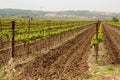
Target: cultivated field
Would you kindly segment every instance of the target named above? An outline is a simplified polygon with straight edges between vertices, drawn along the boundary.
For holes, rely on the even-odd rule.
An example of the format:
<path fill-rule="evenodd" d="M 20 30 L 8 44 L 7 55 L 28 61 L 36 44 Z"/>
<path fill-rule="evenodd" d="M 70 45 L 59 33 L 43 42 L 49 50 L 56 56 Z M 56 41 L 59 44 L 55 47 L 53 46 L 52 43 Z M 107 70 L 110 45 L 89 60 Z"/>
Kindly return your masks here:
<path fill-rule="evenodd" d="M 91 60 L 89 56 L 91 55 L 92 60 L 94 57 L 93 63 L 97 64 L 97 67 L 102 65 L 102 69 L 103 68 L 107 69 L 108 65 L 112 65 L 113 72 L 116 72 L 116 64 L 119 68 L 120 60 L 120 23 L 116 22 L 101 22 L 99 23 L 95 21 L 85 21 L 73 20 L 75 21 L 69 20 L 48 20 L 26 19 L 17 19 L 13 21 L 10 19 L 0 19 L 0 73 L 0 79 L 10 80 L 98 80 L 98 78 L 102 78 L 99 80 L 108 80 L 102 75 L 97 75 L 96 79 L 91 78 L 98 73 L 100 73 L 98 69 L 94 69 L 96 73 L 92 73 L 91 72 L 91 68 L 95 68 L 93 67 L 88 65 L 90 60 Z M 119 80 L 120 78 L 120 70 L 118 67 L 117 70 L 119 72 L 111 76 L 112 75 L 108 73 L 106 74 L 105 72 L 105 75 L 110 75 L 109 80 L 111 80 L 116 76 L 118 77 L 114 80 Z M 104 44 L 102 48 L 100 44 Z M 105 51 L 102 51 L 103 47 Z M 101 54 L 103 54 L 101 60 Z"/>

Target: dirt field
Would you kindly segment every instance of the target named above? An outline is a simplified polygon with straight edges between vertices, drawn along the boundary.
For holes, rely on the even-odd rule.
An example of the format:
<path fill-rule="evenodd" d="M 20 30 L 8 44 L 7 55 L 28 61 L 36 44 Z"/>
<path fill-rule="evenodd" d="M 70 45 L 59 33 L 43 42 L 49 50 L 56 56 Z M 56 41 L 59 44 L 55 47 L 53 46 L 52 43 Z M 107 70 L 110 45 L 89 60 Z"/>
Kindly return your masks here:
<path fill-rule="evenodd" d="M 95 33 L 95 26 L 93 26 L 86 30 L 85 30 L 75 38 L 60 46 L 55 49 L 50 50 L 47 54 L 41 56 L 36 58 L 36 59 L 29 63 L 25 69 L 25 70 L 19 78 L 19 80 L 23 80 L 24 79 L 29 80 L 27 79 L 38 80 L 36 79 L 45 80 L 71 80 L 76 79 L 74 80 L 80 79 L 80 75 L 87 71 L 88 67 L 87 63 L 86 62 L 89 54 L 88 54 L 91 48 L 90 46 L 92 37 Z"/>
<path fill-rule="evenodd" d="M 89 27 L 79 31 L 79 35 L 69 40 L 66 41 L 68 42 L 63 43 L 60 45 L 50 49 L 47 53 L 39 55 L 36 57 L 25 63 L 27 64 L 20 65 L 16 67 L 16 71 L 23 70 L 21 74 L 14 79 L 17 80 L 81 80 L 85 79 L 81 77 L 84 75 L 87 76 L 86 73 L 87 72 L 89 71 L 90 67 L 88 64 L 88 59 L 92 49 L 91 45 L 91 41 L 96 32 L 95 33 L 96 28 L 95 25 Z M 104 39 L 102 43 L 104 46 L 105 51 L 106 51 L 104 55 L 105 59 L 104 58 L 106 68 L 102 67 L 104 68 L 102 69 L 107 69 L 108 66 L 109 68 L 108 64 L 117 65 L 119 66 L 120 62 L 120 32 L 115 28 L 107 24 L 103 24 L 103 29 Z M 105 76 L 107 75 L 104 75 L 102 80 L 107 80 Z M 113 75 L 111 79 L 109 76 L 110 80 L 111 80 L 115 77 Z M 100 52 L 99 50 L 99 54 L 103 54 Z M 96 75 L 92 75 L 94 79 L 94 77 Z M 117 75 L 118 77 L 116 78 L 119 78 L 119 76 Z M 103 58 L 102 56 L 101 60 Z M 91 62 L 94 63 L 96 62 Z M 101 48 L 103 48 L 102 46 Z M 100 71 L 102 71 L 101 69 Z M 98 73 L 100 73 L 99 71 Z"/>
<path fill-rule="evenodd" d="M 103 26 L 104 32 L 103 30 L 104 34 L 104 37 L 105 41 L 104 42 L 106 46 L 107 52 L 108 53 L 107 56 L 107 62 L 110 63 L 115 64 L 116 63 L 120 63 L 120 32 L 116 29 L 109 25 L 105 24 Z"/>
<path fill-rule="evenodd" d="M 15 47 L 15 58 L 21 58 L 28 57 L 29 54 L 32 53 L 38 52 L 43 53 L 48 52 L 50 48 L 53 48 L 59 45 L 60 45 L 65 42 L 69 40 L 75 36 L 80 32 L 83 30 L 81 29 L 86 29 L 90 26 L 86 26 L 86 27 L 71 31 L 63 33 L 64 34 L 61 34 L 48 38 L 35 40 L 34 42 L 27 44 L 29 43 L 17 45 Z M 8 63 L 8 62 L 11 57 L 11 50 L 12 52 L 11 47 L 3 49 L 0 49 L 0 68 L 7 63 Z"/>

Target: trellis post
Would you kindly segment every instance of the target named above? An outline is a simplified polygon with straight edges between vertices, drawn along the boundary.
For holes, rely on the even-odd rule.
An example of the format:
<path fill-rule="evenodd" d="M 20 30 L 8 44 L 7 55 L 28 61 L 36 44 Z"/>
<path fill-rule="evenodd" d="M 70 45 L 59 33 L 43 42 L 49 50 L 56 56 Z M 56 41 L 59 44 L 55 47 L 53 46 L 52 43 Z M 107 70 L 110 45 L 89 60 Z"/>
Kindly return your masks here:
<path fill-rule="evenodd" d="M 15 37 L 15 21 L 12 21 L 12 58 L 14 58 L 15 54 L 15 49 L 14 51 L 15 47 L 15 39 L 14 41 Z"/>

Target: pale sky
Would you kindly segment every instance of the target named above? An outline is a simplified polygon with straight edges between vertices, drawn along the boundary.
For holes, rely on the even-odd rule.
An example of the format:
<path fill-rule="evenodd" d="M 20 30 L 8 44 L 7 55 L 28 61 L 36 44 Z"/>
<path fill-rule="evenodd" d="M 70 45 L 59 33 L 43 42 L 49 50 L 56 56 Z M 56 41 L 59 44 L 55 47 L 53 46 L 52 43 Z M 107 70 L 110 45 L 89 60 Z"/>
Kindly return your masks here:
<path fill-rule="evenodd" d="M 67 10 L 83 10 L 98 11 L 113 12 L 120 12 L 120 0 L 0 0 L 0 8 L 8 8 L 23 9 L 38 10 L 50 11 L 54 11 Z"/>

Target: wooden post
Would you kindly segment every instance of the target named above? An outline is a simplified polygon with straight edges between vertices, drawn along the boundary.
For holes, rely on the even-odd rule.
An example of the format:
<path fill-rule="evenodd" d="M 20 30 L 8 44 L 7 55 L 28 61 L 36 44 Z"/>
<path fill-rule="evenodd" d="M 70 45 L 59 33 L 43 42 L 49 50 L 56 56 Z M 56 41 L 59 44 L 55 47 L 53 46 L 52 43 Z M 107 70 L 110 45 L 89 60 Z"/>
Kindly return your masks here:
<path fill-rule="evenodd" d="M 28 33 L 30 37 L 30 20 L 29 18 L 28 25 Z M 29 55 L 30 51 L 30 47 L 29 40 L 27 45 L 28 49 L 27 51 L 29 52 L 27 52 Z"/>
<path fill-rule="evenodd" d="M 2 31 L 2 23 L 0 18 L 0 31 Z"/>
<path fill-rule="evenodd" d="M 100 25 L 100 21 L 98 20 L 96 24 L 96 39 L 98 42 L 98 30 Z M 95 47 L 96 55 L 96 64 L 98 60 L 98 43 Z"/>
<path fill-rule="evenodd" d="M 49 36 L 50 34 L 50 30 L 51 22 L 52 21 L 48 20 L 49 32 Z M 48 43 L 49 44 L 47 49 L 48 51 L 51 47 L 50 37 Z"/>
<path fill-rule="evenodd" d="M 14 39 L 15 35 L 15 21 L 12 21 L 12 57 L 13 59 L 15 55 L 14 54 L 15 43 Z"/>
<path fill-rule="evenodd" d="M 30 35 L 30 20 L 29 18 L 28 25 L 28 32 Z"/>
<path fill-rule="evenodd" d="M 2 36 L 0 39 L 0 49 L 3 48 L 2 40 Z M 2 27 L 1 18 L 0 21 L 0 32 L 2 32 Z"/>

